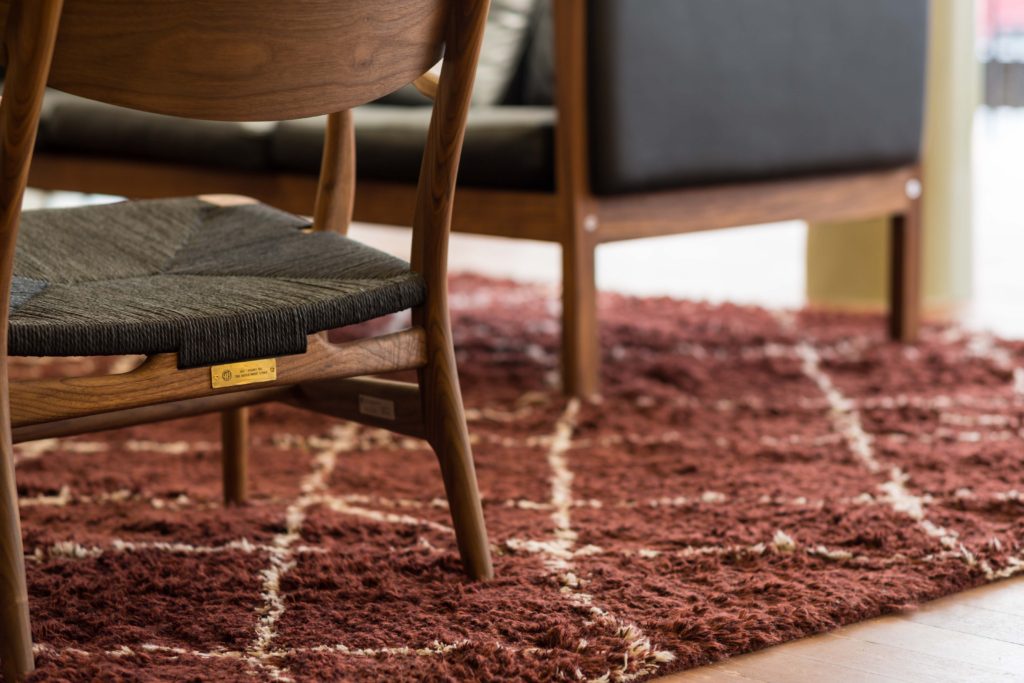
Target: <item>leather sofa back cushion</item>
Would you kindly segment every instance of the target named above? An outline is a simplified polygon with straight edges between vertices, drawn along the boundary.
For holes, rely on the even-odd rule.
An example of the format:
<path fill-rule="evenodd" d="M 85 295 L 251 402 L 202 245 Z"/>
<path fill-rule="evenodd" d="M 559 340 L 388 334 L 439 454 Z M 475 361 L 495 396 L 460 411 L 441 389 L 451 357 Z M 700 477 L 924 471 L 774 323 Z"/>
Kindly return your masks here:
<path fill-rule="evenodd" d="M 927 24 L 927 0 L 593 0 L 589 6 L 589 43 L 591 184 L 595 192 L 609 194 L 701 183 L 737 181 L 895 166 L 918 159 L 921 135 Z"/>
<path fill-rule="evenodd" d="M 927 25 L 927 0 L 590 0 L 588 7 L 590 156 L 592 190 L 603 195 L 709 183 L 749 180 L 895 166 L 918 159 L 921 134 Z M 544 17 L 529 55 L 524 99 L 532 105 L 550 101 L 553 65 L 550 37 L 550 15 Z"/>
<path fill-rule="evenodd" d="M 528 40 L 532 17 L 538 0 L 492 0 L 484 35 L 484 40 L 478 64 L 472 100 L 473 105 L 493 106 L 502 103 L 521 62 Z"/>
<path fill-rule="evenodd" d="M 484 39 L 479 58 L 472 98 L 473 106 L 494 106 L 505 102 L 522 66 L 537 12 L 538 0 L 492 0 L 485 29 Z M 412 86 L 408 85 L 378 100 L 379 104 L 402 106 L 428 106 L 432 103 Z"/>

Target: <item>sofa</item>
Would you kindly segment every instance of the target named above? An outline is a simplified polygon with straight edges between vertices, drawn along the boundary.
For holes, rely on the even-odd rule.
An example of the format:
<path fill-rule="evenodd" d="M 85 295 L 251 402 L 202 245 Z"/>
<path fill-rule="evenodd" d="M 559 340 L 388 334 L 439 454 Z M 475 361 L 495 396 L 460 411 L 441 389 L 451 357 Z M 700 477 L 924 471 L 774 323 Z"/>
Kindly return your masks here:
<path fill-rule="evenodd" d="M 912 0 L 495 0 L 485 45 L 460 170 L 453 228 L 460 231 L 557 242 L 563 251 L 563 382 L 567 393 L 584 396 L 599 392 L 601 356 L 594 261 L 595 248 L 607 242 L 783 220 L 844 221 L 887 216 L 892 225 L 891 336 L 913 341 L 918 323 L 920 161 L 928 1 Z M 249 123 L 190 121 L 130 111 L 52 92 L 45 103 L 30 184 L 37 188 L 114 194 L 138 198 L 217 192 L 245 194 L 293 212 L 312 213 L 324 136 L 324 119 Z M 415 184 L 429 119 L 427 101 L 414 91 L 401 90 L 354 112 L 357 183 L 354 220 L 408 226 L 414 214 Z"/>

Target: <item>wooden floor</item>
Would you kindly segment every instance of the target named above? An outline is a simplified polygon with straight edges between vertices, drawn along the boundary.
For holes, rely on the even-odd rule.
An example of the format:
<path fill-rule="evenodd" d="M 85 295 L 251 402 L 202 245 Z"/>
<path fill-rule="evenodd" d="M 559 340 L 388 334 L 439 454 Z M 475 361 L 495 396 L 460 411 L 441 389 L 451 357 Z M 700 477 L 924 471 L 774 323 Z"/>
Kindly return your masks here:
<path fill-rule="evenodd" d="M 892 682 L 967 683 L 1024 681 L 1024 577 L 1018 577 L 932 602 L 915 611 L 863 622 L 826 634 L 796 641 L 660 679 L 658 683 L 705 683 L 715 681 L 774 683 L 875 683 Z"/>

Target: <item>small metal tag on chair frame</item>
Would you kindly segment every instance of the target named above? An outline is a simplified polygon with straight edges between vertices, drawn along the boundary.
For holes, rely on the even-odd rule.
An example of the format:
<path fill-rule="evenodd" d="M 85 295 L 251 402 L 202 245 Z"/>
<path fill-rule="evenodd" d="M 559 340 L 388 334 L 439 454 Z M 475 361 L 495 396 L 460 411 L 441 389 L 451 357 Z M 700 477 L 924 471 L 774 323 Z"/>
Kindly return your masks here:
<path fill-rule="evenodd" d="M 273 381 L 277 380 L 277 367 L 275 358 L 266 359 L 211 366 L 211 380 L 212 388 L 217 389 L 256 383 Z"/>

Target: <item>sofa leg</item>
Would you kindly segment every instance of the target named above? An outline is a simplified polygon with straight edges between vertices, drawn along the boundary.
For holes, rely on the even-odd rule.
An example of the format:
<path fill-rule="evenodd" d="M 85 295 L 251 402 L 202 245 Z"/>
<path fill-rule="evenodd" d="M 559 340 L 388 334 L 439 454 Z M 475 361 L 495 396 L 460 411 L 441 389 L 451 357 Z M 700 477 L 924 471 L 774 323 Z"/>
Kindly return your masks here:
<path fill-rule="evenodd" d="M 0 436 L 2 447 L 0 451 L 0 664 L 6 681 L 21 681 L 34 670 L 34 664 L 28 606 L 28 597 L 20 519 L 14 473 L 13 455 L 9 427 L 4 425 L 5 434 Z"/>
<path fill-rule="evenodd" d="M 223 484 L 224 502 L 228 505 L 240 505 L 246 502 L 248 495 L 249 424 L 249 411 L 246 406 L 223 411 L 221 415 L 221 425 Z"/>
<path fill-rule="evenodd" d="M 893 340 L 910 343 L 916 340 L 920 321 L 921 293 L 921 232 L 919 216 L 919 202 L 915 200 L 909 210 L 904 213 L 890 217 L 891 247 L 890 284 L 890 315 L 889 330 L 890 336 Z"/>
<path fill-rule="evenodd" d="M 597 294 L 595 278 L 595 245 L 585 240 L 563 243 L 562 345 L 561 359 L 563 390 L 569 396 L 588 397 L 599 393 L 600 361 L 600 346 L 597 322 Z"/>

